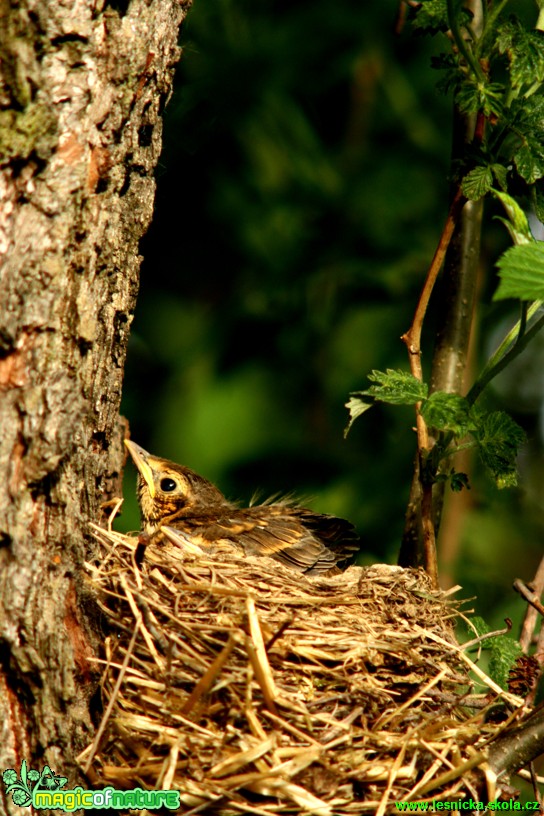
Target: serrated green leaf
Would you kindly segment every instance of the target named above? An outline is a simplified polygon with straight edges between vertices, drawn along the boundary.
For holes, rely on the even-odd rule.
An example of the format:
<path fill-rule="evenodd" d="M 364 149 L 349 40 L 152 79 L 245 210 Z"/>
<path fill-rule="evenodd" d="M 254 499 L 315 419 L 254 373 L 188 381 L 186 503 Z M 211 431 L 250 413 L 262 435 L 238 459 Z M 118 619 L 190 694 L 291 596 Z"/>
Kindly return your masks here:
<path fill-rule="evenodd" d="M 489 673 L 492 679 L 502 688 L 506 690 L 508 687 L 508 679 L 509 673 L 515 662 L 522 653 L 520 645 L 517 641 L 504 635 L 500 635 L 490 641 L 491 655 L 489 663 Z"/>
<path fill-rule="evenodd" d="M 535 129 L 535 134 L 536 138 L 544 130 L 544 97 L 540 94 L 536 94 L 529 97 L 522 97 L 515 102 L 512 106 L 512 111 L 516 120 L 516 125 L 521 126 L 521 133 L 525 135 L 531 135 L 531 131 L 528 127 Z"/>
<path fill-rule="evenodd" d="M 493 175 L 490 166 L 478 166 L 469 172 L 463 179 L 461 183 L 462 192 L 470 200 L 476 201 L 483 197 L 491 189 L 493 181 Z"/>
<path fill-rule="evenodd" d="M 370 408 L 371 408 L 374 402 L 361 400 L 356 394 L 352 394 L 345 406 L 349 410 L 350 418 L 347 426 L 344 431 L 344 438 L 346 438 L 355 420 Z"/>
<path fill-rule="evenodd" d="M 471 413 L 476 425 L 472 433 L 477 442 L 480 456 L 484 464 L 493 475 L 498 488 L 511 487 L 517 485 L 517 476 L 516 459 L 519 448 L 524 442 L 526 438 L 523 430 L 509 415 L 502 411 L 482 412 L 473 410 Z"/>
<path fill-rule="evenodd" d="M 424 33 L 434 34 L 440 31 L 447 31 L 449 27 L 448 19 L 447 4 L 447 0 L 425 0 L 417 7 L 413 7 L 410 11 L 411 20 L 413 28 L 418 31 Z"/>
<path fill-rule="evenodd" d="M 375 400 L 392 404 L 405 405 L 414 404 L 426 398 L 428 391 L 428 386 L 417 379 L 409 372 L 398 370 L 387 369 L 385 373 L 374 369 L 368 378 L 371 382 L 376 383 L 360 394 L 372 397 Z"/>
<path fill-rule="evenodd" d="M 478 637 L 488 634 L 491 630 L 489 626 L 484 619 L 480 616 L 475 615 L 470 618 L 470 622 L 472 623 Z"/>
<path fill-rule="evenodd" d="M 468 113 L 476 113 L 481 112 L 487 117 L 493 115 L 498 116 L 502 115 L 504 105 L 503 101 L 505 93 L 505 86 L 499 83 L 492 83 L 472 82 L 466 81 L 459 88 L 455 96 L 455 100 L 461 112 Z"/>
<path fill-rule="evenodd" d="M 500 257 L 497 263 L 501 280 L 493 299 L 498 300 L 509 298 L 514 298 L 526 301 L 539 300 L 544 300 L 544 242 L 532 241 L 532 242 L 511 247 Z"/>
<path fill-rule="evenodd" d="M 532 85 L 536 81 L 542 82 L 544 78 L 544 42 L 540 34 L 535 31 L 526 29 L 517 19 L 511 19 L 499 26 L 496 44 L 499 53 L 507 55 L 511 80 L 513 88 L 518 88 L 527 83 Z"/>
<path fill-rule="evenodd" d="M 491 168 L 493 175 L 497 181 L 502 191 L 506 191 L 508 182 L 507 181 L 508 168 L 500 164 L 495 163 L 491 165 Z"/>
<path fill-rule="evenodd" d="M 532 184 L 536 181 L 544 176 L 544 159 L 540 146 L 532 145 L 527 140 L 518 150 L 513 157 L 516 168 L 519 174 L 528 184 Z"/>
<path fill-rule="evenodd" d="M 532 188 L 532 201 L 535 211 L 536 216 L 540 221 L 544 221 L 544 186 L 537 183 Z"/>
<path fill-rule="evenodd" d="M 465 435 L 472 426 L 472 421 L 470 415 L 470 407 L 466 399 L 458 395 L 436 390 L 422 405 L 419 411 L 428 425 L 439 430 L 450 431 L 460 436 Z"/>
<path fill-rule="evenodd" d="M 425 33 L 433 35 L 439 32 L 446 32 L 449 28 L 447 0 L 422 0 L 417 7 L 410 8 L 410 16 L 413 28 L 419 33 Z M 463 7 L 458 9 L 457 13 L 459 17 L 460 26 L 464 26 L 470 23 L 474 15 L 469 9 Z"/>
<path fill-rule="evenodd" d="M 509 672 L 522 652 L 519 643 L 514 639 L 503 634 L 498 634 L 485 640 L 482 644 L 482 648 L 490 650 L 490 660 L 489 673 L 493 680 L 505 689 L 507 688 Z M 485 620 L 479 616 L 471 616 L 470 621 L 472 627 L 476 632 L 476 637 L 482 637 L 491 633 L 491 629 Z M 468 629 L 469 635 L 469 639 L 472 640 L 473 634 L 472 630 Z"/>

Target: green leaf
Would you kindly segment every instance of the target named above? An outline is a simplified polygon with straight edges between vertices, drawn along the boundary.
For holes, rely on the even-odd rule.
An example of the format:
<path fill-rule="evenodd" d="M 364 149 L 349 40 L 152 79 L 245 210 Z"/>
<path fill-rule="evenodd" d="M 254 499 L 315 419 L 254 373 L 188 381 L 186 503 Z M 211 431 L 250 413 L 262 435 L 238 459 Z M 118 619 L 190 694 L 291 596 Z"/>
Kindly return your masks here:
<path fill-rule="evenodd" d="M 428 425 L 439 430 L 450 431 L 459 436 L 465 435 L 473 426 L 470 414 L 470 405 L 462 396 L 441 391 L 436 391 L 422 404 L 420 412 Z"/>
<path fill-rule="evenodd" d="M 519 88 L 524 84 L 532 84 L 536 81 L 542 82 L 544 78 L 544 41 L 540 34 L 535 31 L 525 29 L 517 19 L 512 19 L 499 26 L 496 44 L 499 53 L 507 55 L 511 81 L 513 88 Z"/>
<path fill-rule="evenodd" d="M 527 140 L 514 155 L 513 159 L 519 174 L 528 184 L 534 184 L 534 182 L 544 176 L 544 157 L 541 149 L 539 145 L 532 144 Z"/>
<path fill-rule="evenodd" d="M 488 634 L 491 630 L 489 626 L 485 620 L 480 616 L 475 615 L 470 618 L 470 622 L 472 623 L 478 637 Z"/>
<path fill-rule="evenodd" d="M 348 434 L 354 421 L 377 401 L 391 404 L 404 405 L 414 404 L 425 399 L 428 392 L 428 386 L 417 379 L 410 372 L 388 369 L 384 372 L 373 370 L 368 379 L 375 384 L 370 386 L 367 390 L 352 393 L 346 405 L 350 413 L 350 420 L 344 432 L 344 438 Z M 364 397 L 370 397 L 370 399 L 361 399 Z"/>
<path fill-rule="evenodd" d="M 428 386 L 406 371 L 388 369 L 384 372 L 373 370 L 367 379 L 376 384 L 359 394 L 372 397 L 374 400 L 398 405 L 409 404 L 414 404 L 426 398 L 428 391 Z"/>
<path fill-rule="evenodd" d="M 482 647 L 490 650 L 490 656 L 489 673 L 493 680 L 504 689 L 508 689 L 508 675 L 516 660 L 521 653 L 521 648 L 518 642 L 512 638 L 502 634 L 498 634 L 482 642 Z M 481 637 L 490 634 L 491 630 L 485 620 L 479 616 L 471 616 L 470 621 L 476 631 L 477 637 Z"/>
<path fill-rule="evenodd" d="M 526 301 L 535 300 L 544 300 L 544 242 L 534 241 L 530 243 L 510 247 L 499 259 L 497 265 L 499 269 L 500 283 L 493 299 L 498 300 L 509 298 L 514 298 Z"/>
<path fill-rule="evenodd" d="M 503 219 L 499 219 L 506 225 L 515 244 L 526 244 L 534 241 L 525 212 L 521 208 L 514 198 L 504 192 L 492 189 L 492 193 L 502 204 L 508 216 L 508 222 Z"/>
<path fill-rule="evenodd" d="M 517 641 L 512 638 L 505 635 L 500 635 L 490 641 L 491 655 L 489 663 L 489 673 L 492 679 L 505 690 L 508 688 L 508 679 L 509 673 L 516 660 L 522 653 L 520 645 Z"/>
<path fill-rule="evenodd" d="M 446 32 L 449 28 L 447 7 L 447 0 L 425 0 L 418 7 L 411 9 L 411 21 L 414 29 L 422 33 L 434 34 L 440 31 Z"/>
<path fill-rule="evenodd" d="M 423 0 L 418 6 L 410 9 L 411 22 L 416 31 L 433 35 L 439 32 L 446 32 L 449 28 L 447 0 Z M 458 8 L 457 12 L 461 26 L 469 24 L 473 18 L 473 14 L 468 8 Z"/>
<path fill-rule="evenodd" d="M 514 117 L 512 123 L 517 131 L 521 132 L 525 136 L 533 136 L 537 139 L 544 129 L 544 97 L 540 94 L 535 94 L 529 97 L 522 97 L 516 100 L 512 105 L 512 113 Z"/>
<path fill-rule="evenodd" d="M 496 180 L 503 191 L 507 190 L 507 180 L 508 168 L 501 164 L 493 163 L 491 167 L 493 174 Z"/>
<path fill-rule="evenodd" d="M 499 83 L 485 83 L 468 80 L 460 86 L 455 96 L 455 100 L 461 112 L 468 113 L 475 113 L 482 112 L 487 118 L 492 115 L 501 116 L 503 112 L 503 100 L 505 92 L 505 86 Z"/>
<path fill-rule="evenodd" d="M 544 221 L 544 186 L 538 183 L 533 186 L 531 190 L 532 194 L 532 201 L 535 211 L 536 216 L 540 221 Z"/>
<path fill-rule="evenodd" d="M 345 405 L 348 409 L 350 414 L 350 418 L 347 426 L 344 431 L 344 438 L 346 438 L 355 420 L 370 408 L 371 408 L 374 402 L 365 401 L 361 400 L 356 394 L 352 394 Z"/>
<path fill-rule="evenodd" d="M 471 413 L 476 426 L 472 433 L 478 444 L 479 453 L 484 464 L 494 477 L 498 488 L 517 486 L 517 476 L 516 459 L 519 447 L 523 444 L 526 438 L 524 431 L 509 415 L 502 411 L 484 412 L 474 409 Z"/>
<path fill-rule="evenodd" d="M 491 189 L 493 181 L 493 174 L 490 166 L 478 166 L 469 172 L 463 179 L 461 183 L 462 192 L 470 200 L 476 201 L 483 197 Z"/>

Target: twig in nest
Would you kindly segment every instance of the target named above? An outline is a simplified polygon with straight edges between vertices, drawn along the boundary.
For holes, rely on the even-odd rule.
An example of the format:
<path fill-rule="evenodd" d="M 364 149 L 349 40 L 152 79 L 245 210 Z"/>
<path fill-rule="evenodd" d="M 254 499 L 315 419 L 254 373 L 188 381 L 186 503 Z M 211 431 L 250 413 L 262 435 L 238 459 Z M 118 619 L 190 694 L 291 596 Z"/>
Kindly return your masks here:
<path fill-rule="evenodd" d="M 508 624 L 504 629 L 498 630 L 484 634 L 467 642 L 463 643 L 463 649 L 466 650 L 480 644 L 487 639 L 496 637 L 502 635 L 506 635 L 511 631 L 512 627 L 512 623 L 509 618 L 504 621 Z"/>

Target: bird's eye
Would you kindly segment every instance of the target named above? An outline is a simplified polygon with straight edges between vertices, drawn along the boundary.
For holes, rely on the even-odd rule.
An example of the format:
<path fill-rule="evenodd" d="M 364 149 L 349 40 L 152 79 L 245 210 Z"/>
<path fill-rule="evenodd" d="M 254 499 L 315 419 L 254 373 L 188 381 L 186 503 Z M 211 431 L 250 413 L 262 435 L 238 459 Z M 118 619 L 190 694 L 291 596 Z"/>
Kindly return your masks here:
<path fill-rule="evenodd" d="M 171 492 L 175 490 L 177 486 L 176 481 L 171 478 L 163 478 L 160 483 L 160 489 L 164 492 Z"/>

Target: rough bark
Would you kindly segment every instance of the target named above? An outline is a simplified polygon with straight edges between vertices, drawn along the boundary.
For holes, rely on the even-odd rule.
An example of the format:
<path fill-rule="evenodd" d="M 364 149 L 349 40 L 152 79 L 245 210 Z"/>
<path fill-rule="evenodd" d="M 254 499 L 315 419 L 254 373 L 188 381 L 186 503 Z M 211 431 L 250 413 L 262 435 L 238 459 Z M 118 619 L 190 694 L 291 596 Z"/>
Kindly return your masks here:
<path fill-rule="evenodd" d="M 46 763 L 74 782 L 74 758 L 92 735 L 90 704 L 96 668 L 90 611 L 93 605 L 85 590 L 82 565 L 91 544 L 87 522 L 98 518 L 102 502 L 119 493 L 124 428 L 118 412 L 126 347 L 137 291 L 140 260 L 137 246 L 151 219 L 155 186 L 152 174 L 161 150 L 161 110 L 170 91 L 174 66 L 179 56 L 178 30 L 187 8 L 185 0 L 133 0 L 106 5 L 103 0 L 0 0 L 0 425 L 0 770 L 19 767 L 23 759 L 40 766 Z"/>

